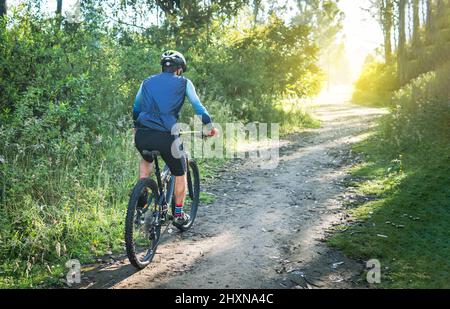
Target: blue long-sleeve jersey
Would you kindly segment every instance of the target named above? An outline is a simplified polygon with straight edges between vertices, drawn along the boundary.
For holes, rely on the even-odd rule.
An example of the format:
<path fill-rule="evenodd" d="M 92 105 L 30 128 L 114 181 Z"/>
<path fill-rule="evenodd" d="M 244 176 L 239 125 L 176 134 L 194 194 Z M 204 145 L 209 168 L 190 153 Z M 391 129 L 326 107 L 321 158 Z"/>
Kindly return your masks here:
<path fill-rule="evenodd" d="M 206 109 L 202 104 L 196 92 L 194 85 L 189 79 L 170 73 L 164 72 L 148 78 L 142 83 L 134 101 L 133 112 L 133 118 L 135 122 L 135 126 L 142 126 L 157 130 L 170 132 L 172 128 L 176 123 L 179 117 L 180 111 L 186 96 L 195 110 L 195 114 L 201 116 L 203 124 L 209 124 L 213 121 Z"/>

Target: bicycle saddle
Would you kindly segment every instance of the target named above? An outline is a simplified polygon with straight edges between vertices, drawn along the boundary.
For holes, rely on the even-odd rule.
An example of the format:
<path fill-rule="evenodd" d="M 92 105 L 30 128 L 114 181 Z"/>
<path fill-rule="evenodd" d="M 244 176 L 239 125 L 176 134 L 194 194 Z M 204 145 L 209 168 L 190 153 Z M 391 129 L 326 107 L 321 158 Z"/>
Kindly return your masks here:
<path fill-rule="evenodd" d="M 160 155 L 160 152 L 158 151 L 152 151 L 144 150 L 143 149 L 142 154 L 145 160 L 152 162 L 156 157 Z"/>

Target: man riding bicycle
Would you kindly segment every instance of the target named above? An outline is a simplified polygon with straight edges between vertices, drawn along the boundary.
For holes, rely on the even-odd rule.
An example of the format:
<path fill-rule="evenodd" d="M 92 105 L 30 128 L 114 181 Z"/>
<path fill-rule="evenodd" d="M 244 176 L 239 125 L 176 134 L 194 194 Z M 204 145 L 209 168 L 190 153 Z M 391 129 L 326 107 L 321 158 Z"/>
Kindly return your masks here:
<path fill-rule="evenodd" d="M 183 208 L 186 192 L 186 158 L 184 157 L 181 143 L 173 143 L 180 137 L 172 134 L 172 130 L 177 123 L 186 96 L 187 96 L 196 114 L 200 116 L 204 125 L 207 125 L 208 131 L 207 136 L 214 136 L 219 132 L 213 127 L 210 115 L 201 103 L 193 85 L 190 80 L 182 76 L 182 73 L 187 71 L 186 58 L 178 51 L 170 50 L 163 53 L 161 57 L 162 73 L 148 77 L 143 81 L 136 96 L 133 108 L 133 116 L 135 127 L 135 145 L 142 156 L 140 164 L 140 179 L 149 177 L 152 169 L 152 159 L 146 158 L 142 154 L 144 150 L 153 151 L 159 151 L 164 161 L 168 166 L 171 172 L 175 177 L 175 186 L 174 190 L 175 204 L 174 224 L 181 226 L 189 221 L 189 216 L 183 212 Z M 145 203 L 145 198 L 142 203 Z"/>

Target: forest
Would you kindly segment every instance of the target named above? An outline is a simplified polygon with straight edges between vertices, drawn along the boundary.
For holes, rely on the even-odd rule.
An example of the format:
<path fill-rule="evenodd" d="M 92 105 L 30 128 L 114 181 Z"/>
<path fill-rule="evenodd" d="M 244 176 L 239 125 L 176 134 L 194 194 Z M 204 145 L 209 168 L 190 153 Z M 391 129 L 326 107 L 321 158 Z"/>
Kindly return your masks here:
<path fill-rule="evenodd" d="M 449 288 L 448 276 L 450 248 L 447 240 L 449 236 L 447 225 L 449 218 L 450 176 L 450 89 L 450 1 L 390 0 L 375 0 L 368 8 L 383 30 L 384 42 L 378 51 L 378 55 L 369 55 L 360 77 L 355 83 L 353 101 L 358 104 L 388 108 L 390 113 L 381 119 L 379 126 L 374 135 L 354 147 L 356 151 L 366 155 L 366 161 L 352 170 L 359 190 L 370 200 L 358 203 L 353 215 L 365 223 L 348 230 L 354 236 L 344 233 L 336 236 L 329 241 L 353 257 L 379 256 L 385 262 L 385 266 L 393 270 L 386 277 L 385 287 L 404 288 Z M 383 235 L 394 234 L 386 240 L 374 239 L 372 234 Z"/>
<path fill-rule="evenodd" d="M 160 72 L 159 57 L 164 50 L 176 49 L 186 56 L 189 68 L 186 76 L 193 81 L 203 102 L 217 123 L 240 122 L 280 123 L 283 136 L 320 127 L 320 123 L 306 106 L 306 102 L 322 92 L 330 78 L 325 59 L 333 52 L 338 67 L 344 47 L 340 37 L 345 16 L 336 0 L 292 1 L 297 13 L 287 20 L 291 7 L 282 1 L 246 0 L 119 0 L 92 0 L 76 1 L 70 13 L 62 13 L 68 1 L 19 1 L 15 6 L 0 0 L 0 288 L 26 288 L 58 286 L 66 272 L 65 261 L 76 258 L 83 264 L 90 263 L 107 252 L 123 252 L 123 221 L 130 192 L 137 179 L 139 155 L 133 144 L 132 105 L 140 84 L 147 76 Z M 362 163 L 352 168 L 352 185 L 371 198 L 354 205 L 351 214 L 360 223 L 338 232 L 327 241 L 329 245 L 356 259 L 380 258 L 391 271 L 383 281 L 384 287 L 449 287 L 450 252 L 448 223 L 450 219 L 449 138 L 450 112 L 450 0 L 371 0 L 366 8 L 382 31 L 385 40 L 375 52 L 367 57 L 361 75 L 355 83 L 352 101 L 359 106 L 389 110 L 368 138 L 352 147 L 365 158 Z M 392 233 L 383 222 L 406 213 L 421 219 L 403 229 L 397 229 L 387 240 L 372 235 Z M 200 161 L 205 167 L 222 166 L 223 159 Z M 187 122 L 193 114 L 192 109 L 184 108 L 180 119 Z"/>

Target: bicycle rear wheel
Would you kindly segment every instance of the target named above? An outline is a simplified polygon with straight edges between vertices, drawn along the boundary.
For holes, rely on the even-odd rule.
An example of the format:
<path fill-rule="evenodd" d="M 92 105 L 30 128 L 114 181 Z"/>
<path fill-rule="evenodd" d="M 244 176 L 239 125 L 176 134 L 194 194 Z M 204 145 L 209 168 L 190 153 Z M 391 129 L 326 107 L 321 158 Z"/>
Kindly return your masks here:
<path fill-rule="evenodd" d="M 134 188 L 130 198 L 125 223 L 125 240 L 127 256 L 132 265 L 139 269 L 145 268 L 152 260 L 155 254 L 161 233 L 161 227 L 160 223 L 158 202 L 159 198 L 158 188 L 156 182 L 149 178 L 139 180 Z M 141 196 L 147 194 L 146 205 L 139 205 L 139 200 Z"/>
<path fill-rule="evenodd" d="M 185 225 L 179 226 L 175 226 L 181 231 L 186 231 L 191 228 L 194 222 L 196 217 L 199 204 L 200 196 L 200 178 L 199 171 L 197 163 L 193 160 L 188 160 L 187 169 L 187 185 L 188 189 L 184 205 L 184 212 L 189 215 L 190 219 Z M 172 206 L 172 212 L 174 212 L 175 203 L 173 199 Z"/>

